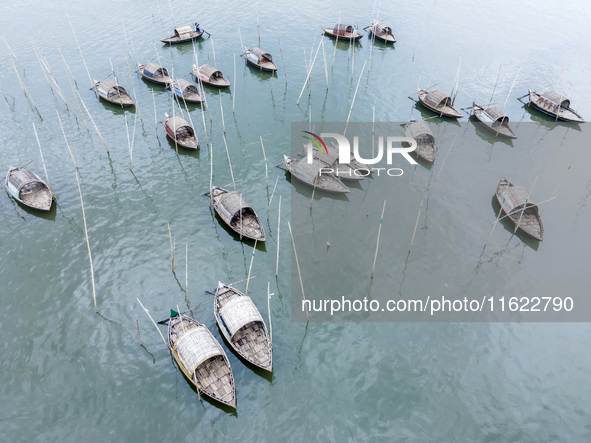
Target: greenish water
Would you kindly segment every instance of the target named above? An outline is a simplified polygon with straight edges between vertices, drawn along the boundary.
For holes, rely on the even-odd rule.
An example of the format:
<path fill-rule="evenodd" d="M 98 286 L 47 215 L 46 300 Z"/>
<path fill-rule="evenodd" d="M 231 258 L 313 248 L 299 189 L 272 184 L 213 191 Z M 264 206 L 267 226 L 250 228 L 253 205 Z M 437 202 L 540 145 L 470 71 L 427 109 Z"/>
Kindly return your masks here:
<path fill-rule="evenodd" d="M 0 280 L 2 291 L 0 383 L 3 387 L 0 430 L 5 441 L 108 441 L 195 440 L 514 441 L 588 441 L 591 436 L 588 344 L 591 334 L 590 324 L 299 323 L 291 321 L 290 199 L 292 188 L 283 171 L 272 167 L 290 151 L 290 126 L 293 121 L 345 121 L 363 63 L 367 62 L 350 120 L 371 121 L 375 105 L 375 121 L 402 121 L 423 115 L 407 97 L 430 82 L 448 92 L 462 56 L 458 105 L 470 106 L 474 98 L 488 103 L 502 64 L 494 101 L 501 108 L 519 70 L 519 76 L 504 109 L 513 121 L 540 124 L 532 144 L 519 138 L 512 147 L 482 134 L 473 150 L 464 142 L 455 146 L 430 198 L 429 216 L 417 237 L 402 286 L 402 268 L 420 201 L 437 173 L 451 142 L 447 123 L 434 122 L 436 134 L 445 141 L 432 170 L 418 167 L 394 189 L 383 232 L 383 259 L 376 271 L 376 287 L 402 287 L 405 295 L 450 287 L 491 292 L 588 291 L 590 181 L 585 169 L 591 155 L 580 146 L 569 148 L 565 126 L 554 127 L 514 99 L 533 87 L 563 90 L 583 116 L 589 118 L 589 6 L 585 3 L 496 2 L 493 6 L 468 2 L 393 2 L 381 5 L 379 17 L 393 26 L 398 42 L 395 48 L 376 45 L 371 52 L 367 36 L 350 52 L 349 45 L 325 39 L 329 89 L 321 50 L 311 77 L 311 96 L 306 90 L 298 107 L 296 102 L 306 76 L 305 61 L 318 41 L 317 25 L 331 26 L 339 19 L 367 26 L 374 3 L 344 2 L 273 3 L 239 2 L 201 5 L 172 1 L 68 2 L 67 7 L 92 78 L 101 79 L 111 74 L 111 61 L 121 83 L 133 93 L 124 54 L 132 64 L 159 59 L 179 77 L 191 72 L 192 46 L 166 48 L 158 42 L 176 26 L 198 20 L 214 37 L 216 64 L 234 84 L 233 54 L 240 54 L 240 34 L 246 47 L 258 45 L 257 9 L 261 26 L 261 47 L 272 53 L 281 71 L 273 79 L 250 69 L 236 56 L 235 114 L 232 93 L 221 92 L 227 141 L 238 189 L 264 219 L 269 241 L 256 252 L 249 292 L 265 318 L 267 281 L 271 280 L 274 358 L 273 377 L 263 376 L 228 353 L 237 383 L 237 411 L 227 411 L 197 397 L 174 363 L 153 326 L 135 300 L 138 296 L 158 321 L 173 307 L 193 306 L 211 299 L 203 290 L 247 277 L 252 248 L 229 233 L 207 207 L 211 164 L 199 106 L 189 109 L 203 148 L 198 154 L 175 153 L 161 126 L 154 127 L 153 91 L 158 121 L 173 110 L 169 93 L 132 75 L 141 114 L 112 108 L 96 99 L 63 8 L 54 2 L 22 1 L 1 6 L 0 30 L 16 55 L 16 67 L 43 119 L 38 116 L 21 91 L 5 45 L 0 60 L 0 86 L 16 99 L 0 100 L 0 171 L 23 164 L 43 175 L 31 121 L 37 126 L 57 208 L 43 216 L 21 209 L 25 221 L 4 193 L 0 199 Z M 571 163 L 555 199 L 544 214 L 546 240 L 536 249 L 498 226 L 474 280 L 474 270 L 495 217 L 491 201 L 498 176 L 520 177 L 525 187 L 537 180 L 534 195 L 547 200 Z M 232 181 L 225 151 L 218 91 L 207 89 L 206 127 L 213 146 L 213 184 L 223 185 Z M 58 110 L 79 169 L 94 262 L 99 316 L 94 313 L 88 256 L 75 172 L 58 123 Z M 53 36 L 71 69 L 81 95 L 111 152 L 108 156 L 90 121 L 83 122 Z M 42 51 L 78 120 L 46 82 L 29 39 Z M 268 157 L 270 189 L 279 178 L 266 224 L 267 198 L 260 135 Z M 274 280 L 278 196 L 282 195 L 279 279 Z M 211 301 L 193 313 L 219 337 Z M 211 39 L 196 43 L 200 63 L 214 63 Z M 354 202 L 372 186 L 383 192 L 386 183 L 375 178 L 351 193 Z M 132 136 L 137 116 L 131 175 L 124 113 Z M 318 240 L 325 243 L 324 231 L 304 212 L 296 220 L 319 229 Z M 176 278 L 171 272 L 168 221 L 174 238 Z M 498 275 L 520 273 L 508 288 Z M 314 205 L 335 204 L 333 199 L 319 196 Z M 472 124 L 466 124 L 467 140 L 478 135 Z M 374 246 L 375 230 L 359 241 Z M 371 264 L 349 270 L 365 276 Z M 384 198 L 372 202 L 374 220 Z M 561 31 L 579 36 L 576 44 Z M 144 346 L 138 345 L 136 319 Z"/>

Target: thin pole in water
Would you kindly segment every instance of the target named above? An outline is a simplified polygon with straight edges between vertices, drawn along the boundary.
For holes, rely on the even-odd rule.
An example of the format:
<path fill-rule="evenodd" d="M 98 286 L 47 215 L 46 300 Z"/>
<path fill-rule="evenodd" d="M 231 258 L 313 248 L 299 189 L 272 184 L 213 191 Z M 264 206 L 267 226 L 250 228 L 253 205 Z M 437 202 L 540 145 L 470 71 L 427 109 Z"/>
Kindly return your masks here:
<path fill-rule="evenodd" d="M 306 79 L 301 92 L 298 98 L 297 103 L 298 105 L 299 103 L 302 95 L 304 90 L 305 90 L 306 84 L 309 84 L 309 78 L 317 56 L 321 46 L 319 43 L 316 53 L 308 71 Z"/>
<path fill-rule="evenodd" d="M 514 234 L 516 233 L 520 226 L 521 220 L 524 213 L 527 207 L 527 204 L 531 196 L 531 194 L 539 176 L 536 176 L 536 178 L 530 189 L 529 193 L 522 210 L 517 224 L 516 225 L 514 230 Z"/>
<path fill-rule="evenodd" d="M 257 242 L 256 238 L 255 240 L 255 244 L 254 245 L 250 263 L 248 275 L 246 283 L 245 295 L 249 294 L 248 293 L 248 290 L 251 272 L 255 254 Z"/>
<path fill-rule="evenodd" d="M 278 182 L 278 178 L 280 177 L 276 177 L 276 181 L 272 192 L 270 198 L 268 202 L 268 209 L 267 216 L 267 220 L 269 219 L 270 207 Z"/>
<path fill-rule="evenodd" d="M 266 183 L 267 193 L 268 195 L 268 167 L 267 162 L 264 145 L 263 143 L 262 136 L 260 136 L 260 139 L 263 153 L 265 166 L 266 179 Z"/>
<path fill-rule="evenodd" d="M 227 154 L 228 161 L 231 174 L 232 181 L 234 188 L 235 192 L 236 190 L 236 185 L 233 172 L 230 156 L 226 139 L 225 135 L 223 135 L 223 139 L 224 141 L 225 147 Z M 242 216 L 242 210 L 240 213 L 241 213 Z"/>
<path fill-rule="evenodd" d="M 270 332 L 269 330 L 270 338 L 269 336 L 270 340 L 271 346 L 272 344 L 272 325 L 271 318 L 270 301 L 271 297 L 270 290 L 270 281 L 268 281 L 268 308 L 269 324 Z"/>
<path fill-rule="evenodd" d="M 376 265 L 380 238 L 384 215 L 385 211 L 386 204 L 386 200 L 384 200 L 384 201 L 380 222 L 378 232 L 377 240 L 376 249 L 374 257 L 374 261 L 372 269 L 371 279 L 373 279 L 375 272 L 375 267 Z"/>
<path fill-rule="evenodd" d="M 169 222 L 167 222 L 169 237 L 170 241 L 171 257 L 171 263 L 172 273 L 176 275 L 175 273 L 174 266 L 174 250 L 173 243 L 172 239 L 170 226 Z"/>
<path fill-rule="evenodd" d="M 299 277 L 300 285 L 301 285 L 302 295 L 302 296 L 305 303 L 306 299 L 304 289 L 303 282 L 300 269 L 299 264 L 295 243 L 291 227 L 290 222 L 288 222 L 288 226 L 290 233 L 292 244 L 294 254 Z M 309 321 L 309 315 L 307 307 L 307 304 L 304 304 L 306 311 L 307 320 Z"/>
<path fill-rule="evenodd" d="M 423 202 L 423 200 L 421 200 L 421 202 L 415 225 L 411 241 L 409 248 L 409 252 L 408 253 L 410 254 L 414 241 L 418 224 L 420 218 Z"/>
<path fill-rule="evenodd" d="M 149 312 L 144 306 L 139 299 L 139 298 L 136 297 L 136 299 L 140 305 L 149 317 L 152 322 L 160 335 L 167 348 L 169 348 L 169 346 L 167 342 L 161 332 L 156 323 L 153 319 L 149 313 Z"/>
<path fill-rule="evenodd" d="M 281 213 L 281 205 L 282 197 L 280 194 L 279 201 L 278 220 L 277 241 L 277 248 L 276 269 L 276 277 L 278 276 L 279 256 L 280 231 Z"/>
<path fill-rule="evenodd" d="M 345 127 L 345 133 L 347 128 L 350 117 L 355 101 L 359 85 L 365 68 L 366 62 L 364 62 L 358 81 L 355 91 L 353 99 L 351 105 L 348 115 Z"/>
<path fill-rule="evenodd" d="M 78 173 L 78 168 L 68 142 L 58 111 L 56 110 L 63 136 L 69 151 L 76 170 L 75 171 L 78 189 L 81 202 L 82 211 L 85 233 L 91 271 L 91 277 L 93 296 L 94 305 L 96 314 L 98 312 L 96 297 L 95 285 L 94 270 L 91 249 L 89 240 L 88 231 L 83 200 L 80 184 Z"/>
<path fill-rule="evenodd" d="M 218 93 L 218 94 L 220 101 L 221 117 L 223 129 L 223 133 L 225 134 L 226 132 L 224 118 L 223 112 L 223 108 L 222 101 L 221 92 Z"/>
<path fill-rule="evenodd" d="M 43 166 L 48 186 L 51 187 L 44 159 L 41 145 L 36 128 L 34 122 L 32 122 L 33 127 L 36 138 L 40 152 L 41 159 Z"/>
<path fill-rule="evenodd" d="M 236 86 L 236 54 L 234 54 L 234 78 L 232 95 L 233 113 L 234 115 L 235 113 L 235 106 Z"/>

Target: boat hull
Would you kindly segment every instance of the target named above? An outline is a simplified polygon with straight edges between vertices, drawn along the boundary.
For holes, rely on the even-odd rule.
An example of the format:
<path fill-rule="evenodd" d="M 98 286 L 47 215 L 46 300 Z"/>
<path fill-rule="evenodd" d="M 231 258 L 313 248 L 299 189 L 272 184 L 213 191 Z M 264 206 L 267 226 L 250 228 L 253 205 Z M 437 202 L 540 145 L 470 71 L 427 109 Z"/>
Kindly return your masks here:
<path fill-rule="evenodd" d="M 201 38 L 204 32 L 204 31 L 199 32 L 201 33 L 197 33 L 193 36 L 185 39 L 180 39 L 179 37 L 175 37 L 175 36 L 159 40 L 163 43 L 172 45 L 174 44 L 178 44 L 187 43 L 197 39 Z"/>
<path fill-rule="evenodd" d="M 336 40 L 343 41 L 359 41 L 363 36 L 363 34 L 356 32 L 349 36 L 345 35 L 345 36 L 335 34 L 333 30 L 329 28 L 322 27 L 324 34 Z"/>

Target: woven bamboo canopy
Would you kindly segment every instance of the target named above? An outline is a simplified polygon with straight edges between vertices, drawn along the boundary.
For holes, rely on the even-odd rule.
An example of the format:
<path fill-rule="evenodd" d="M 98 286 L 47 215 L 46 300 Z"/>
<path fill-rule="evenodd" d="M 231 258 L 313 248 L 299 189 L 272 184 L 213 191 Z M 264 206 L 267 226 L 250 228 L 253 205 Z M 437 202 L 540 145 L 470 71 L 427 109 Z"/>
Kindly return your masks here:
<path fill-rule="evenodd" d="M 526 188 L 519 186 L 509 186 L 499 195 L 499 201 L 503 209 L 508 215 L 518 210 L 522 210 L 524 206 L 529 210 L 537 213 L 537 205 Z"/>
<path fill-rule="evenodd" d="M 431 102 L 433 103 L 437 106 L 443 106 L 447 105 L 451 106 L 452 102 L 451 98 L 435 88 L 427 93 L 427 95 L 426 99 Z"/>
<path fill-rule="evenodd" d="M 160 77 L 169 76 L 167 69 L 153 62 L 149 62 L 145 64 L 143 68 L 144 74 L 146 74 L 150 77 Z"/>
<path fill-rule="evenodd" d="M 387 26 L 383 23 L 381 22 L 377 22 L 376 24 L 375 22 L 374 29 L 377 31 L 375 32 L 381 33 L 392 34 L 392 30 L 391 27 Z"/>
<path fill-rule="evenodd" d="M 105 91 L 106 91 L 108 96 L 110 97 L 115 95 L 119 95 L 119 93 L 127 94 L 127 92 L 123 87 L 119 85 L 114 81 L 109 79 L 106 79 L 99 82 L 98 86 Z"/>
<path fill-rule="evenodd" d="M 430 128 L 425 122 L 419 121 L 421 122 L 411 122 L 406 125 L 406 129 L 408 130 L 408 135 L 416 140 L 423 140 L 433 142 L 435 141 L 434 137 Z"/>
<path fill-rule="evenodd" d="M 259 61 L 261 58 L 265 58 L 272 62 L 273 60 L 271 54 L 268 53 L 263 50 L 259 47 L 255 47 L 250 50 L 250 54 L 251 53 L 259 58 Z"/>
<path fill-rule="evenodd" d="M 347 33 L 352 33 L 355 31 L 354 30 L 353 26 L 345 24 L 336 24 L 333 29 L 333 30 L 336 34 L 339 31 L 344 31 Z"/>
<path fill-rule="evenodd" d="M 213 77 L 221 77 L 223 78 L 222 72 L 216 68 L 212 66 L 206 64 L 204 65 L 203 65 L 198 68 L 200 73 L 204 74 L 207 78 L 211 79 Z"/>
<path fill-rule="evenodd" d="M 174 348 L 178 353 L 178 357 L 185 368 L 191 374 L 204 362 L 211 358 L 222 354 L 219 349 L 219 345 L 208 331 L 203 327 L 196 327 L 185 332 L 174 344 Z"/>
<path fill-rule="evenodd" d="M 569 108 L 570 106 L 570 100 L 553 91 L 548 91 L 542 94 L 541 93 L 541 98 L 545 99 L 563 108 Z"/>
<path fill-rule="evenodd" d="M 175 36 L 177 36 L 182 39 L 189 38 L 191 37 L 194 31 L 194 29 L 190 26 L 185 26 L 181 27 L 175 28 L 174 33 L 175 31 Z"/>
<path fill-rule="evenodd" d="M 186 80 L 181 78 L 174 81 L 173 87 L 178 89 L 181 93 L 184 93 L 185 91 L 189 92 L 198 93 L 196 86 Z"/>
<path fill-rule="evenodd" d="M 250 205 L 243 199 L 242 195 L 234 191 L 229 191 L 220 197 L 220 204 L 218 208 L 221 212 L 224 212 L 222 219 L 223 218 L 232 222 L 239 218 L 240 218 L 241 214 L 244 218 L 245 213 L 254 213 L 254 212 Z"/>
<path fill-rule="evenodd" d="M 187 133 L 192 136 L 194 135 L 194 130 L 185 119 L 179 116 L 170 117 L 167 121 L 167 125 L 172 128 L 177 137 L 179 137 Z"/>
<path fill-rule="evenodd" d="M 38 176 L 32 172 L 27 170 L 21 169 L 17 169 L 12 171 L 10 177 L 10 181 L 13 186 L 20 192 L 22 188 L 29 184 L 41 182 Z"/>
<path fill-rule="evenodd" d="M 237 297 L 227 302 L 220 310 L 220 315 L 229 331 L 231 338 L 244 327 L 254 322 L 264 322 L 259 312 L 250 297 L 246 296 Z"/>

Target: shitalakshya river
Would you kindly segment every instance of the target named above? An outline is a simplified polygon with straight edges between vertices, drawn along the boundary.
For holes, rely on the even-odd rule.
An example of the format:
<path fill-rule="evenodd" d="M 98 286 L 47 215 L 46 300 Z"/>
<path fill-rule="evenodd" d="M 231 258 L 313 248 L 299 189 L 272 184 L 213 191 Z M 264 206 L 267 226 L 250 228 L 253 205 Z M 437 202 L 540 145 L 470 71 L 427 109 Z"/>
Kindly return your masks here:
<path fill-rule="evenodd" d="M 588 151 L 568 148 L 566 127 L 555 126 L 514 99 L 533 87 L 564 92 L 583 116 L 590 118 L 590 6 L 585 2 L 502 2 L 483 4 L 466 1 L 392 2 L 251 2 L 67 1 L 66 7 L 90 73 L 85 68 L 62 2 L 22 0 L 1 5 L 0 30 L 12 52 L 15 67 L 39 113 L 22 92 L 4 41 L 0 61 L 0 146 L 0 171 L 24 165 L 44 176 L 32 122 L 37 129 L 57 207 L 46 216 L 17 208 L 4 193 L 0 199 L 1 383 L 0 432 L 4 441 L 147 441 L 158 440 L 251 441 L 590 441 L 589 324 L 501 323 L 304 323 L 291 322 L 290 185 L 281 169 L 274 168 L 289 151 L 291 122 L 346 120 L 361 70 L 366 62 L 350 121 L 375 121 L 398 122 L 429 116 L 410 101 L 418 86 L 436 85 L 446 93 L 451 89 L 461 56 L 457 105 L 467 108 L 475 98 L 487 104 L 495 88 L 494 101 L 513 121 L 540 124 L 539 150 L 520 138 L 511 146 L 484 135 L 485 147 L 458 143 L 438 174 L 452 141 L 445 129 L 452 123 L 433 120 L 442 143 L 434 167 L 410 169 L 413 180 L 391 190 L 382 233 L 384 242 L 376 272 L 376 287 L 399 287 L 408 298 L 417 290 L 473 287 L 495 296 L 502 290 L 525 295 L 554 281 L 557 293 L 589 290 L 590 235 Z M 237 187 L 263 219 L 269 240 L 256 251 L 249 292 L 267 320 L 267 281 L 272 291 L 274 370 L 271 378 L 254 371 L 227 350 L 237 383 L 237 411 L 229 411 L 199 398 L 175 365 L 155 329 L 135 299 L 139 297 L 157 321 L 168 316 L 169 309 L 208 302 L 193 313 L 220 339 L 207 289 L 247 277 L 253 247 L 230 234 L 207 206 L 211 162 L 203 121 L 212 145 L 214 185 L 232 182 L 223 137 L 224 128 Z M 192 106 L 189 112 L 203 146 L 198 154 L 175 153 L 158 121 L 173 110 L 169 93 L 136 77 L 135 64 L 159 60 L 179 77 L 191 79 L 192 45 L 169 48 L 158 43 L 176 27 L 198 21 L 214 37 L 195 43 L 200 63 L 216 64 L 236 87 L 229 91 L 206 90 L 208 112 Z M 480 260 L 480 254 L 496 215 L 490 204 L 497 178 L 504 174 L 529 186 L 537 179 L 534 196 L 546 201 L 562 183 L 544 214 L 546 238 L 537 249 L 498 226 Z M 332 26 L 339 20 L 365 27 L 373 13 L 392 26 L 398 42 L 394 48 L 370 44 L 366 36 L 353 48 L 326 38 L 298 107 L 296 103 L 306 77 L 306 60 L 315 54 L 320 37 L 317 25 Z M 138 110 L 122 112 L 97 101 L 89 82 L 112 76 L 138 97 Z M 249 47 L 258 45 L 257 14 L 260 25 L 260 46 L 272 53 L 280 69 L 273 79 L 245 67 L 240 39 Z M 56 110 L 79 169 L 95 271 L 98 316 L 94 312 L 89 264 L 75 170 L 61 131 Z M 401 269 L 427 182 L 438 176 L 427 219 L 422 220 L 404 278 Z M 366 235 L 370 251 L 353 271 L 368 277 L 382 198 L 371 211 L 374 229 Z M 279 277 L 274 279 L 279 195 L 282 199 Z M 36 51 L 50 70 L 71 109 L 62 100 L 50 74 L 43 74 Z M 376 178 L 353 190 L 351 200 L 379 182 Z M 456 263 L 452 275 L 440 275 L 443 259 Z M 174 244 L 176 278 L 171 271 L 169 223 Z M 84 104 L 103 136 L 109 156 L 86 112 L 81 116 Z M 265 144 L 269 174 L 268 192 L 260 136 Z M 277 188 L 267 217 L 268 198 L 278 176 Z M 463 118 L 468 137 L 476 134 L 475 126 Z M 126 123 L 133 146 L 132 175 Z M 317 195 L 315 207 L 334 201 Z M 69 80 L 58 46 L 75 80 Z M 498 279 L 505 271 L 513 286 Z M 138 343 L 136 320 L 139 324 L 143 348 Z"/>

